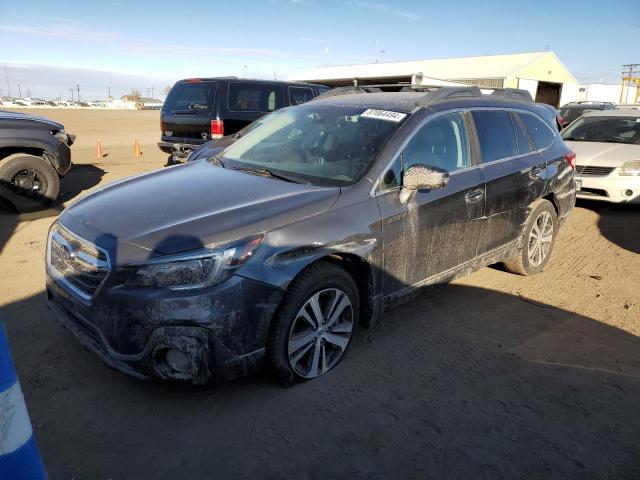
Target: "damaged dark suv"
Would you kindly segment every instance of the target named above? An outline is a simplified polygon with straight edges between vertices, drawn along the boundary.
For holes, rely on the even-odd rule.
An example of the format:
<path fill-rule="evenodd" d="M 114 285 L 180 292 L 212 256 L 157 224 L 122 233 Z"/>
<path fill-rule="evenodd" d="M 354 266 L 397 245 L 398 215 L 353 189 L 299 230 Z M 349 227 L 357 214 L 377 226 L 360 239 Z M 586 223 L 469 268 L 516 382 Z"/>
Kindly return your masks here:
<path fill-rule="evenodd" d="M 503 261 L 508 270 L 525 275 L 541 273 L 549 259 L 559 226 L 572 210 L 575 201 L 574 156 L 558 134 L 550 111 L 540 105 L 463 87 L 422 92 L 372 93 L 328 97 L 271 113 L 260 126 L 217 155 L 121 181 L 90 194 L 64 211 L 49 232 L 46 260 L 48 305 L 85 346 L 114 368 L 141 378 L 153 377 L 200 383 L 243 375 L 267 364 L 283 383 L 315 378 L 336 366 L 351 343 L 359 325 L 370 326 L 385 308 L 427 285 L 443 283 L 487 265 Z"/>

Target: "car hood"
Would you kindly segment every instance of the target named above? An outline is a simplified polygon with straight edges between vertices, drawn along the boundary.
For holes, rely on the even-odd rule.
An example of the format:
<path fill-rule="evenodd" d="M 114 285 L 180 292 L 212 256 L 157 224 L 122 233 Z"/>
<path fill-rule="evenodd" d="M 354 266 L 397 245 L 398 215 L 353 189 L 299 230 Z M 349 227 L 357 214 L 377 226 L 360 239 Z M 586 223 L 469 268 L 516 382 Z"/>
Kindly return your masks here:
<path fill-rule="evenodd" d="M 63 125 L 50 119 L 46 117 L 29 114 L 18 112 L 11 112 L 3 110 L 0 110 L 0 120 L 28 121 L 42 123 L 59 130 L 61 130 L 65 127 Z"/>
<path fill-rule="evenodd" d="M 640 160 L 640 145 L 622 144 L 576 141 L 566 141 L 567 146 L 576 153 L 576 164 L 582 166 L 620 167 L 625 161 L 634 160 Z"/>
<path fill-rule="evenodd" d="M 116 182 L 90 194 L 72 205 L 60 216 L 60 221 L 78 235 L 110 251 L 120 264 L 144 258 L 181 252 L 223 243 L 261 232 L 267 232 L 325 211 L 336 201 L 340 193 L 340 188 L 322 187 L 297 184 L 214 166 L 204 160 L 167 168 Z M 137 253 L 122 243 L 139 247 Z"/>

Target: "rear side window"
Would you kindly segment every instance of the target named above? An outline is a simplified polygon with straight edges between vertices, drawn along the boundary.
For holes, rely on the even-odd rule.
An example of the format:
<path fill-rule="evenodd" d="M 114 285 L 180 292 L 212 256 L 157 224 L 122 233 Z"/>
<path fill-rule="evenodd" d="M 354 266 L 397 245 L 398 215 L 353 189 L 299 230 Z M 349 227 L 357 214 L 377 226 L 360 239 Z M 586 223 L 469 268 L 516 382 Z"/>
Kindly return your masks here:
<path fill-rule="evenodd" d="M 531 153 L 533 150 L 531 146 L 530 141 L 525 131 L 524 127 L 519 119 L 518 115 L 512 112 L 512 119 L 513 125 L 518 147 L 519 154 L 524 154 Z"/>
<path fill-rule="evenodd" d="M 517 146 L 514 131 L 509 112 L 495 110 L 497 111 L 473 111 L 473 117 L 478 136 L 483 163 L 486 163 L 506 158 L 517 156 Z"/>
<path fill-rule="evenodd" d="M 173 113 L 180 112 L 191 115 L 200 116 L 209 116 L 209 111 L 214 99 L 217 82 L 181 82 L 175 84 L 171 90 L 163 106 L 163 110 Z"/>
<path fill-rule="evenodd" d="M 539 118 L 532 114 L 518 113 L 519 117 L 521 118 L 532 141 L 537 149 L 543 149 L 548 147 L 553 143 L 555 136 L 552 130 Z"/>
<path fill-rule="evenodd" d="M 313 99 L 314 97 L 313 90 L 309 88 L 299 87 L 289 87 L 289 101 L 290 105 L 298 105 L 304 103 Z"/>
<path fill-rule="evenodd" d="M 279 108 L 282 103 L 281 92 L 281 86 L 273 84 L 261 84 L 237 82 L 229 83 L 228 107 L 230 111 L 243 112 L 269 112 Z"/>

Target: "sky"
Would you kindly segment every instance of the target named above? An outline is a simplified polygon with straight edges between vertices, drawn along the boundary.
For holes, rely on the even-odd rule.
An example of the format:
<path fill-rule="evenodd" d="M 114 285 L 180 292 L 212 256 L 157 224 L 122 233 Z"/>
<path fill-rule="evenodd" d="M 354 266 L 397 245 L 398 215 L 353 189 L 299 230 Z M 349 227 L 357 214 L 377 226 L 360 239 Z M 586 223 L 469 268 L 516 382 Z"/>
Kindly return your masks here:
<path fill-rule="evenodd" d="M 553 50 L 580 82 L 619 83 L 622 64 L 640 63 L 640 0 L 524 1 L 458 0 L 454 1 L 410 0 L 403 1 L 318 0 L 152 1 L 114 0 L 66 1 L 0 0 L 0 91 L 17 96 L 18 82 L 23 96 L 47 98 L 70 97 L 70 88 L 79 85 L 83 99 L 106 98 L 110 86 L 112 95 L 121 96 L 133 88 L 156 95 L 179 78 L 230 75 L 254 78 L 284 79 L 298 71 L 317 66 L 412 60 Z"/>

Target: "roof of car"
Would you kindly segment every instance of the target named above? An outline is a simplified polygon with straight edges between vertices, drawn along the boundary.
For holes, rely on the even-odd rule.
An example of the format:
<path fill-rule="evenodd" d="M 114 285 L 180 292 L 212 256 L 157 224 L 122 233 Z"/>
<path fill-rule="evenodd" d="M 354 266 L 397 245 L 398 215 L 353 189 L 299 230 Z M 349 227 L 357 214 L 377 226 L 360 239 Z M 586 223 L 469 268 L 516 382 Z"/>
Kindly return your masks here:
<path fill-rule="evenodd" d="M 588 116 L 609 117 L 619 117 L 636 118 L 640 118 L 640 111 L 631 109 L 626 109 L 624 110 L 595 110 L 585 113 L 584 116 Z"/>
<path fill-rule="evenodd" d="M 327 88 L 327 87 L 323 85 L 304 82 L 292 81 L 273 80 L 255 79 L 250 79 L 232 76 L 228 76 L 226 77 L 199 77 L 187 78 L 179 80 L 175 83 L 187 83 L 194 82 L 192 83 L 211 81 L 237 81 L 250 83 L 273 84 L 300 85 L 310 85 Z"/>
<path fill-rule="evenodd" d="M 614 105 L 607 102 L 573 102 L 564 105 L 560 108 L 591 109 L 601 109 L 605 107 L 610 107 Z"/>
<path fill-rule="evenodd" d="M 481 97 L 451 98 L 430 102 L 424 100 L 427 93 L 423 92 L 376 92 L 374 93 L 363 93 L 340 95 L 315 99 L 303 105 L 314 104 L 321 104 L 350 106 L 395 111 L 405 113 L 411 113 L 420 107 L 427 106 L 436 108 L 436 105 L 441 105 L 445 108 L 490 106 L 510 108 L 522 108 L 536 112 L 541 104 L 508 99 L 492 95 L 485 95 Z"/>
<path fill-rule="evenodd" d="M 366 93 L 350 94 L 320 98 L 307 102 L 307 104 L 323 104 L 362 107 L 396 111 L 400 112 L 409 113 L 416 109 L 416 102 L 426 95 L 422 92 L 377 92 L 375 93 Z"/>

